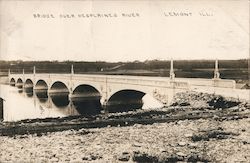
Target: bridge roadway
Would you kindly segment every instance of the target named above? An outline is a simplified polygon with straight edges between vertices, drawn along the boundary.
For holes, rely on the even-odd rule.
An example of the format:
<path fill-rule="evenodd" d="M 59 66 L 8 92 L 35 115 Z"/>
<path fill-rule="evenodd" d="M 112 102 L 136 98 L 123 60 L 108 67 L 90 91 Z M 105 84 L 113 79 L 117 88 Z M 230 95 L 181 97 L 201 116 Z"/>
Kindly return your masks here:
<path fill-rule="evenodd" d="M 230 89 L 235 89 L 235 80 L 215 79 L 185 78 L 175 78 L 171 79 L 167 77 L 159 77 L 137 76 L 113 75 L 102 75 L 80 74 L 39 74 L 35 73 L 31 74 L 22 74 L 9 74 L 9 79 L 10 85 L 16 86 L 20 88 L 27 89 L 31 89 L 35 91 L 47 91 L 50 95 L 54 96 L 62 94 L 68 94 L 69 98 L 76 99 L 85 98 L 89 98 L 100 99 L 101 104 L 104 106 L 121 103 L 124 104 L 131 102 L 140 102 L 143 96 L 147 94 L 156 99 L 165 105 L 170 105 L 173 98 L 176 93 L 191 90 L 205 88 L 212 89 L 216 90 L 216 88 Z"/>

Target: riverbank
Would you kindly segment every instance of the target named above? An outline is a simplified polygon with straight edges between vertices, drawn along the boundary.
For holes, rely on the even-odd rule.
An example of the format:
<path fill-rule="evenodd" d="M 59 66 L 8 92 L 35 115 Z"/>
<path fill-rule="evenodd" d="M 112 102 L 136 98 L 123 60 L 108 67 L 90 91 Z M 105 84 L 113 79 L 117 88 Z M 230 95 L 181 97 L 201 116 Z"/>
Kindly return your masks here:
<path fill-rule="evenodd" d="M 228 162 L 246 162 L 250 160 L 250 143 L 249 139 L 250 135 L 250 118 L 236 120 L 226 120 L 220 121 L 212 119 L 206 120 L 202 119 L 196 120 L 184 120 L 167 123 L 156 123 L 149 125 L 144 125 L 136 124 L 132 126 L 122 127 L 111 127 L 91 129 L 69 130 L 61 132 L 49 133 L 41 135 L 24 135 L 12 137 L 0 136 L 0 162 L 16 162 L 14 161 L 26 162 L 114 162 L 126 161 L 133 162 L 172 162 L 177 161 Z"/>
<path fill-rule="evenodd" d="M 97 128 L 111 126 L 130 126 L 136 124 L 150 124 L 157 123 L 174 122 L 180 120 L 214 119 L 215 118 L 223 120 L 228 119 L 235 119 L 250 118 L 250 106 L 249 102 L 240 100 L 235 98 L 227 98 L 217 95 L 204 93 L 192 92 L 177 93 L 173 102 L 172 106 L 155 109 L 147 109 L 145 110 L 141 109 L 134 111 L 125 112 L 121 113 L 102 113 L 97 115 L 91 116 L 74 116 L 53 118 L 37 119 L 29 119 L 13 122 L 6 122 L 0 123 L 0 135 L 7 136 L 19 135 L 26 134 L 41 134 L 45 133 L 50 132 L 62 131 L 70 129 L 93 128 Z"/>
<path fill-rule="evenodd" d="M 113 113 L 105 114 L 89 117 L 74 117 L 25 120 L 14 122 L 4 122 L 0 124 L 0 151 L 0 162 L 16 162 L 17 160 L 21 162 L 121 162 L 125 161 L 130 162 L 174 162 L 178 161 L 191 162 L 246 162 L 250 160 L 250 107 L 249 102 L 231 98 L 227 98 L 212 94 L 192 92 L 187 92 L 176 95 L 173 105 L 169 107 L 150 110 L 140 110 L 121 113 Z"/>

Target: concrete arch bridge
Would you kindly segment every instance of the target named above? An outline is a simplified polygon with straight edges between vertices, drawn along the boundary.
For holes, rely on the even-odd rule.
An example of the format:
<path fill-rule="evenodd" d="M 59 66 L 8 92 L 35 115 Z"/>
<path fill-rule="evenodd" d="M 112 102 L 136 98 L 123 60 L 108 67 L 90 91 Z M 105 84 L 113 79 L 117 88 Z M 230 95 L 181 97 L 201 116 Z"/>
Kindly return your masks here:
<path fill-rule="evenodd" d="M 113 75 L 99 75 L 57 74 L 10 74 L 9 79 L 10 85 L 25 89 L 29 89 L 42 92 L 47 91 L 49 95 L 53 96 L 65 94 L 69 94 L 69 98 L 76 99 L 84 98 L 99 99 L 103 106 L 110 106 L 108 105 L 127 103 L 140 102 L 143 96 L 147 94 L 153 97 L 162 103 L 166 105 L 170 104 L 175 93 L 180 92 L 186 91 L 190 88 L 187 82 L 175 80 L 173 81 L 168 78 L 158 77 L 129 76 Z"/>
<path fill-rule="evenodd" d="M 190 80 L 182 78 L 177 78 L 173 79 L 164 77 L 155 77 L 133 76 L 109 75 L 100 75 L 56 74 L 10 74 L 9 79 L 10 85 L 15 86 L 19 88 L 33 90 L 37 92 L 47 92 L 51 96 L 64 95 L 68 95 L 69 98 L 76 101 L 84 98 L 85 99 L 99 100 L 102 106 L 105 108 L 111 107 L 111 111 L 113 105 L 123 105 L 131 103 L 140 105 L 142 102 L 142 97 L 147 94 L 158 100 L 160 102 L 165 105 L 170 105 L 173 99 L 175 94 L 179 92 L 184 92 L 190 90 L 194 87 L 210 87 L 234 87 L 234 81 L 229 80 L 225 80 L 203 79 L 194 79 Z"/>
<path fill-rule="evenodd" d="M 37 74 L 34 67 L 33 74 L 25 74 L 23 69 L 23 74 L 11 74 L 9 71 L 9 84 L 16 87 L 37 92 L 47 93 L 51 96 L 57 96 L 66 95 L 70 99 L 75 102 L 83 100 L 94 100 L 100 103 L 100 105 L 108 111 L 112 112 L 116 111 L 114 106 L 119 105 L 123 108 L 132 106 L 138 108 L 142 107 L 142 98 L 145 94 L 149 95 L 160 102 L 165 105 L 170 105 L 176 93 L 181 92 L 198 89 L 203 89 L 214 90 L 214 91 L 222 89 L 235 90 L 235 81 L 222 79 L 219 78 L 218 63 L 217 61 L 215 65 L 215 75 L 213 79 L 187 78 L 176 78 L 173 70 L 173 61 L 171 61 L 170 77 L 158 77 L 136 76 L 114 75 L 102 75 L 80 74 L 74 74 L 73 65 L 71 69 L 71 74 L 43 74 L 41 73 Z"/>

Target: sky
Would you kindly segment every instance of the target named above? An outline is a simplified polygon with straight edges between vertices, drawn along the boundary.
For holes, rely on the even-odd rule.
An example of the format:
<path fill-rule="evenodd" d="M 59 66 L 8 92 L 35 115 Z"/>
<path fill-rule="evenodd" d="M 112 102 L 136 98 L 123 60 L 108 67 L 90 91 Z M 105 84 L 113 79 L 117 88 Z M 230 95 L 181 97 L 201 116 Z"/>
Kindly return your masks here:
<path fill-rule="evenodd" d="M 118 1 L 110 0 L 87 0 L 83 1 L 77 0 L 54 0 L 50 1 L 22 0 L 0 0 L 0 60 L 57 60 L 62 61 L 66 60 L 85 61 L 132 61 L 137 60 L 141 61 L 157 59 L 158 60 L 179 59 L 238 59 L 249 58 L 249 0 L 229 0 L 225 1 L 205 0 L 180 0 L 176 1 L 170 0 L 157 0 L 153 1 L 147 0 L 140 0 L 136 1 L 128 0 Z M 108 17 L 103 17 L 103 14 L 108 14 Z"/>

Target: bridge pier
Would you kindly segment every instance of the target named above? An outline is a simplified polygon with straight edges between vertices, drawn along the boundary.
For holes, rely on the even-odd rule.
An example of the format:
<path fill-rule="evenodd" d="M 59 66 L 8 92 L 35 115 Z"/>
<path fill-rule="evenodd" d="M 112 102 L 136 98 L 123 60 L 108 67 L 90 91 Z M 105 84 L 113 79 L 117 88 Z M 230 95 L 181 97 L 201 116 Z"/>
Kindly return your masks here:
<path fill-rule="evenodd" d="M 105 112 L 103 113 L 108 113 L 107 106 L 108 98 L 107 100 L 105 96 L 101 96 L 100 102 L 103 110 Z"/>

